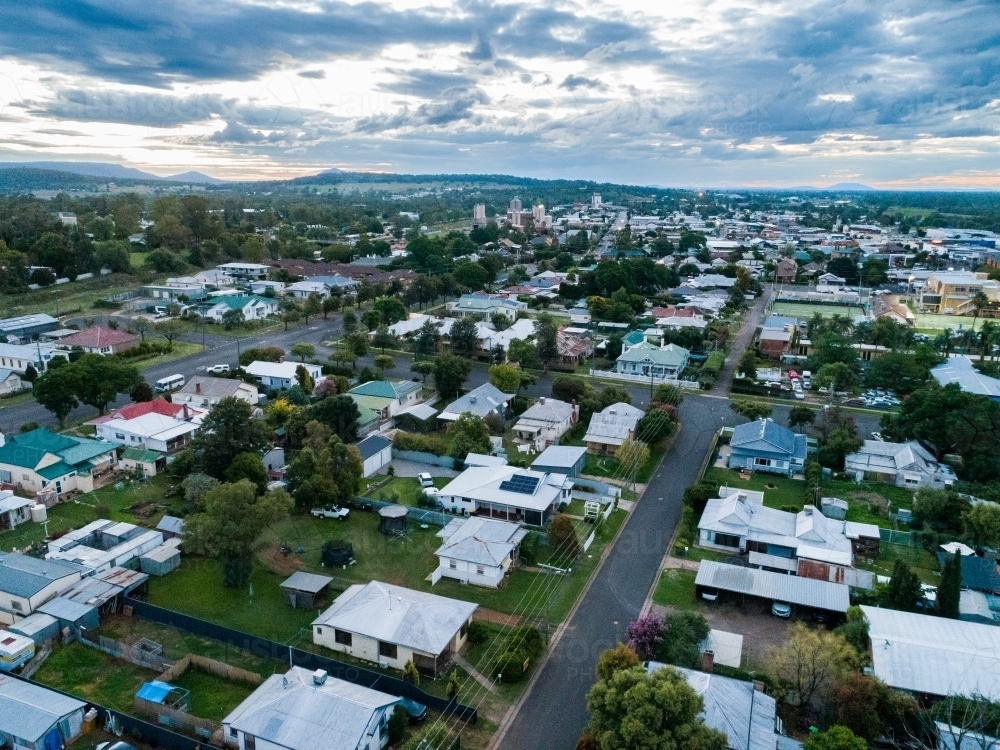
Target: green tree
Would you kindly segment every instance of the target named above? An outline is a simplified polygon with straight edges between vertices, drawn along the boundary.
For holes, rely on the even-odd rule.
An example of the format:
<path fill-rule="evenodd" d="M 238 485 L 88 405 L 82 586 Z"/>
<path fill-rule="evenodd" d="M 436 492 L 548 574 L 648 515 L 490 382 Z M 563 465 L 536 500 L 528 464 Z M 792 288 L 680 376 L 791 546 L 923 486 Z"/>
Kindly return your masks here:
<path fill-rule="evenodd" d="M 734 412 L 743 416 L 752 421 L 766 418 L 771 416 L 773 410 L 771 405 L 765 402 L 757 401 L 750 399 L 731 399 L 730 407 Z"/>
<path fill-rule="evenodd" d="M 351 442 L 356 441 L 360 414 L 357 404 L 349 395 L 342 394 L 333 396 L 328 396 L 310 407 L 309 412 L 311 417 L 330 428 L 333 434 L 337 435 L 341 440 Z"/>
<path fill-rule="evenodd" d="M 667 663 L 694 669 L 701 669 L 701 645 L 709 635 L 709 625 L 701 613 L 681 611 L 665 616 L 664 621 L 666 632 L 658 648 L 657 660 Z"/>
<path fill-rule="evenodd" d="M 393 357 L 389 355 L 379 354 L 374 357 L 373 363 L 380 377 L 381 378 L 386 370 L 395 369 L 396 363 Z"/>
<path fill-rule="evenodd" d="M 788 684 L 799 706 L 808 706 L 819 693 L 832 689 L 843 676 L 850 672 L 857 659 L 856 653 L 843 637 L 831 632 L 812 629 L 800 622 L 794 622 L 789 627 L 784 643 L 779 647 L 772 647 L 769 656 L 772 674 Z"/>
<path fill-rule="evenodd" d="M 511 365 L 501 364 L 490 366 L 489 371 L 490 383 L 504 393 L 515 394 L 519 391 L 522 385 L 522 371 L 518 368 Z"/>
<path fill-rule="evenodd" d="M 419 687 L 420 681 L 420 675 L 412 659 L 409 659 L 404 665 L 402 672 L 402 677 L 404 681 Z"/>
<path fill-rule="evenodd" d="M 919 577 L 913 572 L 904 560 L 896 560 L 889 583 L 880 593 L 880 604 L 888 608 L 911 612 L 916 610 L 918 602 L 922 601 L 924 597 Z"/>
<path fill-rule="evenodd" d="M 33 385 L 33 394 L 37 402 L 52 413 L 58 419 L 60 429 L 63 429 L 66 417 L 80 404 L 77 395 L 80 391 L 80 380 L 78 372 L 68 364 L 57 368 L 51 368 L 38 377 Z"/>
<path fill-rule="evenodd" d="M 153 400 L 155 395 L 151 387 L 144 380 L 139 383 L 130 391 L 129 396 L 132 401 L 136 403 L 143 402 L 148 402 Z"/>
<path fill-rule="evenodd" d="M 446 692 L 448 699 L 453 701 L 457 699 L 461 684 L 456 670 L 453 669 L 450 673 L 446 688 Z"/>
<path fill-rule="evenodd" d="M 314 346 L 306 342 L 298 342 L 292 346 L 291 351 L 292 355 L 299 358 L 300 362 L 305 362 L 307 358 L 312 359 L 315 355 L 316 351 Z"/>
<path fill-rule="evenodd" d="M 263 531 L 285 519 L 293 506 L 292 498 L 281 489 L 258 496 L 254 484 L 246 479 L 234 484 L 222 484 L 206 492 L 202 498 L 203 510 L 187 517 L 185 527 L 185 546 L 204 552 L 220 560 L 223 566 L 223 585 L 230 588 L 242 588 L 248 583 L 252 569 L 254 557 Z"/>
<path fill-rule="evenodd" d="M 972 329 L 974 330 L 976 321 L 983 311 L 989 307 L 990 302 L 988 296 L 982 291 L 977 291 L 973 296 L 971 300 L 971 304 L 973 308 L 974 318 Z"/>
<path fill-rule="evenodd" d="M 748 348 L 744 353 L 739 364 L 739 370 L 743 373 L 745 378 L 750 379 L 756 379 L 756 355 L 752 348 Z"/>
<path fill-rule="evenodd" d="M 372 346 L 379 349 L 384 355 L 386 348 L 394 348 L 397 343 L 397 337 L 390 332 L 386 326 L 383 325 L 378 327 L 372 339 Z"/>
<path fill-rule="evenodd" d="M 725 750 L 727 743 L 725 734 L 706 725 L 699 717 L 704 707 L 702 699 L 677 671 L 669 667 L 661 668 L 649 676 L 643 666 L 615 670 L 608 679 L 600 679 L 589 689 L 587 706 L 591 716 L 589 728 L 601 750 L 678 750 L 682 748 L 693 750 Z"/>
<path fill-rule="evenodd" d="M 470 360 L 449 353 L 445 353 L 438 356 L 435 360 L 433 374 L 435 386 L 441 398 L 448 400 L 456 398 L 471 370 L 472 365 Z"/>
<path fill-rule="evenodd" d="M 223 313 L 221 322 L 225 330 L 229 331 L 242 327 L 245 321 L 244 315 L 242 309 L 230 309 Z"/>
<path fill-rule="evenodd" d="M 372 331 L 378 328 L 383 322 L 381 315 L 377 310 L 370 310 L 362 314 L 361 321 L 367 330 Z"/>
<path fill-rule="evenodd" d="M 814 423 L 816 412 L 809 407 L 802 405 L 797 405 L 790 408 L 789 413 L 789 427 L 794 430 L 803 428 L 807 428 Z"/>
<path fill-rule="evenodd" d="M 302 307 L 302 313 L 307 324 L 309 323 L 309 317 L 319 315 L 322 311 L 322 300 L 318 294 L 312 293 L 304 300 Z"/>
<path fill-rule="evenodd" d="M 346 310 L 342 316 L 342 323 L 344 332 L 349 334 L 357 329 L 358 323 L 356 314 L 350 310 Z"/>
<path fill-rule="evenodd" d="M 619 642 L 616 647 L 603 651 L 599 656 L 599 660 L 596 669 L 598 680 L 610 680 L 614 673 L 640 666 L 641 662 L 637 654 L 626 644 Z"/>
<path fill-rule="evenodd" d="M 942 569 L 940 583 L 936 594 L 935 611 L 938 616 L 954 619 L 959 619 L 959 603 L 962 584 L 961 579 L 961 564 L 960 553 L 956 552 L 953 556 L 947 556 Z"/>
<path fill-rule="evenodd" d="M 414 340 L 414 347 L 416 356 L 418 359 L 436 354 L 441 338 L 440 332 L 436 325 L 430 320 L 426 320 L 423 324 Z"/>
<path fill-rule="evenodd" d="M 226 471 L 226 482 L 235 483 L 244 479 L 254 484 L 257 489 L 258 493 L 264 493 L 267 482 L 267 475 L 260 455 L 255 453 L 242 453 L 235 456 Z"/>
<path fill-rule="evenodd" d="M 469 413 L 464 413 L 448 425 L 447 434 L 449 445 L 449 455 L 455 458 L 464 460 L 469 453 L 489 454 L 491 445 L 489 428 L 483 418 Z"/>
<path fill-rule="evenodd" d="M 395 297 L 386 296 L 378 298 L 374 301 L 372 309 L 379 313 L 381 322 L 387 325 L 392 325 L 400 321 L 407 319 L 408 315 L 405 305 Z"/>
<path fill-rule="evenodd" d="M 128 393 L 142 381 L 138 368 L 115 357 L 108 357 L 92 354 L 85 354 L 75 362 L 67 366 L 78 373 L 78 394 L 81 401 L 99 410 L 100 414 L 104 414 L 108 404 L 114 401 L 120 393 Z"/>
<path fill-rule="evenodd" d="M 546 372 L 550 362 L 558 357 L 557 326 L 553 317 L 547 313 L 542 313 L 535 321 L 535 340 L 539 358 L 544 362 Z"/>
<path fill-rule="evenodd" d="M 329 314 L 337 312 L 342 307 L 342 301 L 340 297 L 336 295 L 332 295 L 323 299 L 321 306 L 321 310 L 325 321 Z"/>
<path fill-rule="evenodd" d="M 252 419 L 252 407 L 246 402 L 235 397 L 225 397 L 213 406 L 203 420 L 192 441 L 192 450 L 203 472 L 219 479 L 224 479 L 228 468 L 236 456 L 242 453 L 261 454 L 268 444 L 268 429 L 265 421 Z"/>
<path fill-rule="evenodd" d="M 638 471 L 649 460 L 650 450 L 642 441 L 631 438 L 627 438 L 615 451 L 615 456 L 618 460 L 620 468 L 624 474 L 625 478 L 631 478 L 634 482 Z"/>
<path fill-rule="evenodd" d="M 546 529 L 549 546 L 554 549 L 553 560 L 572 562 L 580 554 L 581 548 L 575 528 L 571 520 L 565 514 L 557 514 L 549 522 Z"/>
<path fill-rule="evenodd" d="M 824 732 L 814 732 L 808 736 L 803 746 L 804 750 L 868 750 L 868 742 L 863 738 L 856 735 L 845 726 L 836 725 Z"/>
<path fill-rule="evenodd" d="M 978 547 L 991 547 L 996 548 L 1000 547 L 1000 506 L 993 503 L 977 503 L 971 507 L 965 517 L 965 531 L 971 542 Z"/>
<path fill-rule="evenodd" d="M 850 366 L 842 362 L 835 362 L 822 365 L 812 378 L 816 387 L 825 387 L 837 391 L 850 391 L 856 389 L 858 382 L 857 375 Z"/>
<path fill-rule="evenodd" d="M 454 322 L 449 333 L 452 353 L 461 357 L 473 357 L 478 352 L 479 344 L 476 322 L 473 318 L 465 317 Z"/>
<path fill-rule="evenodd" d="M 362 357 L 367 355 L 369 350 L 369 343 L 366 335 L 357 331 L 348 335 L 344 341 L 348 350 L 355 359 Z"/>
<path fill-rule="evenodd" d="M 411 364 L 410 370 L 421 375 L 423 378 L 423 382 L 426 382 L 426 377 L 434 372 L 434 362 L 431 360 L 424 360 L 422 361 L 416 361 Z"/>
<path fill-rule="evenodd" d="M 515 339 L 510 342 L 508 347 L 507 358 L 509 362 L 520 364 L 522 369 L 537 369 L 540 363 L 540 360 L 537 347 L 533 342 L 521 339 Z"/>
<path fill-rule="evenodd" d="M 306 396 L 312 393 L 315 386 L 314 379 L 308 370 L 303 364 L 299 364 L 295 370 L 295 376 L 299 387 Z M 301 399 L 298 403 L 305 403 L 306 399 Z M 295 397 L 289 395 L 290 399 Z"/>

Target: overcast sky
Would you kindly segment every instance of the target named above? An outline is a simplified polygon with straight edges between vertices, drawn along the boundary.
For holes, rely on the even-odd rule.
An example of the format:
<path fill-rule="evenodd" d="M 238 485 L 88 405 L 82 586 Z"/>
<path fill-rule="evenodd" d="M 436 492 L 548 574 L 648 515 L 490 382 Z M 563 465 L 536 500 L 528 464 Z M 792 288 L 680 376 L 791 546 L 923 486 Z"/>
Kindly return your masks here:
<path fill-rule="evenodd" d="M 195 169 L 220 177 L 287 177 L 329 168 L 427 173 L 504 173 L 672 186 L 824 185 L 849 181 L 885 187 L 1000 187 L 1000 8 L 995 0 L 780 0 L 701 0 L 494 2 L 487 0 L 397 0 L 390 2 L 173 0 L 64 0 L 60 2 L 0 1 L 0 160 L 64 159 L 117 162 L 163 174 Z"/>

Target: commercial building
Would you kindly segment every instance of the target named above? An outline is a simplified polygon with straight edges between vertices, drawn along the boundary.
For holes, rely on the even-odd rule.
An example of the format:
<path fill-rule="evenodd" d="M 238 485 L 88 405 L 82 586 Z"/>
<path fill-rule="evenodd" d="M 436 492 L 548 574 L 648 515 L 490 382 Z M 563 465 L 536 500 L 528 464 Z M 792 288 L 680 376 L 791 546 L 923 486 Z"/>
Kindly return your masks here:
<path fill-rule="evenodd" d="M 919 296 L 918 305 L 922 312 L 957 315 L 971 315 L 976 310 L 972 300 L 981 291 L 992 305 L 1000 301 L 1000 282 L 990 280 L 987 274 L 962 271 L 936 271 L 929 276 Z"/>
<path fill-rule="evenodd" d="M 955 382 L 963 392 L 984 396 L 1000 402 L 1000 379 L 985 375 L 976 370 L 969 358 L 964 356 L 950 357 L 943 363 L 930 369 L 930 373 L 942 387 Z"/>
<path fill-rule="evenodd" d="M 14 337 L 21 341 L 30 340 L 41 334 L 56 330 L 61 326 L 60 321 L 56 318 L 44 313 L 36 313 L 0 320 L 0 338 Z"/>
<path fill-rule="evenodd" d="M 364 660 L 400 669 L 410 660 L 420 669 L 436 675 L 452 661 L 452 656 L 464 646 L 469 622 L 478 605 L 375 581 L 364 585 L 356 584 L 349 587 L 312 624 L 313 642 Z"/>

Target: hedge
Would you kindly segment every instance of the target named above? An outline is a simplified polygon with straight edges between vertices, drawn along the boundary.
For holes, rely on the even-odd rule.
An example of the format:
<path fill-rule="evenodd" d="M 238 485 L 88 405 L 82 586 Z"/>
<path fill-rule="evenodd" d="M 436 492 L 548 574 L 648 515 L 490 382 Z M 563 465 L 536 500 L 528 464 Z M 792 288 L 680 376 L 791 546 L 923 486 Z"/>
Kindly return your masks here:
<path fill-rule="evenodd" d="M 403 451 L 416 451 L 430 453 L 439 456 L 447 455 L 447 445 L 445 439 L 437 434 L 417 434 L 397 431 L 393 439 L 393 445 L 395 449 Z"/>
<path fill-rule="evenodd" d="M 702 374 L 718 375 L 724 365 L 725 359 L 725 353 L 720 351 L 713 351 L 707 358 L 701 369 Z"/>

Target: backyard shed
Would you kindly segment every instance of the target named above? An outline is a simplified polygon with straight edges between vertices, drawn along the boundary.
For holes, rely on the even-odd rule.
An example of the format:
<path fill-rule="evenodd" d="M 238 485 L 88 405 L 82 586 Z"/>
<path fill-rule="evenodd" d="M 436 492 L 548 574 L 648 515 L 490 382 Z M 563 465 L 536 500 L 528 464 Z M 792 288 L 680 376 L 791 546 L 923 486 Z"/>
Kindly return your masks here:
<path fill-rule="evenodd" d="M 845 613 L 850 605 L 850 587 L 845 584 L 726 564 L 704 559 L 700 564 L 695 583 L 697 596 L 710 591 L 725 592 L 792 604 L 825 611 Z"/>
<path fill-rule="evenodd" d="M 125 470 L 135 472 L 147 477 L 153 477 L 158 473 L 158 469 L 165 468 L 166 464 L 166 457 L 162 454 L 155 451 L 132 447 L 128 447 L 122 452 L 121 465 Z"/>
<path fill-rule="evenodd" d="M 333 579 L 326 576 L 298 571 L 280 584 L 283 591 L 290 604 L 293 608 L 312 608 L 321 593 Z"/>
<path fill-rule="evenodd" d="M 142 572 L 150 575 L 163 576 L 180 566 L 180 549 L 175 545 L 164 544 L 146 553 L 139 558 L 140 568 Z"/>
<path fill-rule="evenodd" d="M 356 444 L 363 462 L 363 477 L 370 477 L 392 461 L 392 442 L 384 436 L 379 434 L 373 434 Z"/>
<path fill-rule="evenodd" d="M 164 515 L 155 529 L 161 532 L 165 541 L 170 539 L 183 537 L 184 520 L 174 516 Z"/>
<path fill-rule="evenodd" d="M 13 625 L 9 626 L 9 631 L 31 638 L 36 646 L 59 637 L 59 625 L 58 620 L 50 615 L 39 613 L 35 613 L 19 621 Z"/>
<path fill-rule="evenodd" d="M 5 675 L 0 675 L 0 745 L 6 746 L 8 742 L 19 748 L 31 748 L 58 747 L 69 743 L 81 734 L 86 703 L 36 684 Z"/>
<path fill-rule="evenodd" d="M 88 630 L 96 629 L 99 625 L 99 617 L 98 608 L 92 605 L 76 602 L 63 596 L 58 596 L 37 608 L 37 611 L 47 614 L 55 618 L 58 622 L 60 630 L 67 628 L 78 634 L 81 628 Z"/>
<path fill-rule="evenodd" d="M 407 527 L 407 507 L 400 505 L 390 505 L 379 510 L 378 513 L 380 517 L 379 530 L 383 534 L 394 536 L 405 534 Z"/>
<path fill-rule="evenodd" d="M 545 449 L 532 463 L 532 469 L 539 472 L 563 474 L 570 476 L 577 476 L 582 472 L 586 459 L 587 447 L 561 446 L 554 445 Z"/>
<path fill-rule="evenodd" d="M 839 498 L 825 497 L 821 499 L 821 512 L 826 517 L 845 521 L 848 509 L 848 502 Z"/>

